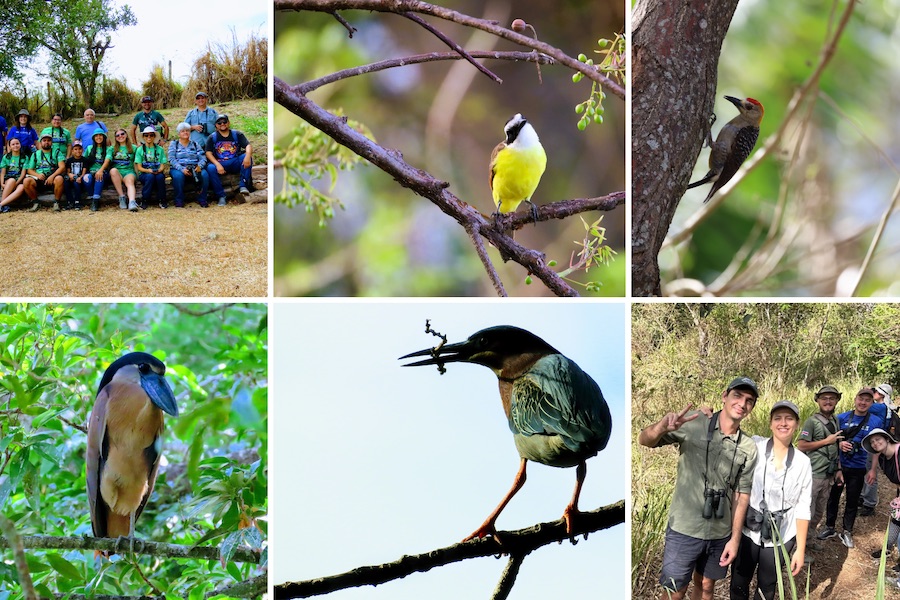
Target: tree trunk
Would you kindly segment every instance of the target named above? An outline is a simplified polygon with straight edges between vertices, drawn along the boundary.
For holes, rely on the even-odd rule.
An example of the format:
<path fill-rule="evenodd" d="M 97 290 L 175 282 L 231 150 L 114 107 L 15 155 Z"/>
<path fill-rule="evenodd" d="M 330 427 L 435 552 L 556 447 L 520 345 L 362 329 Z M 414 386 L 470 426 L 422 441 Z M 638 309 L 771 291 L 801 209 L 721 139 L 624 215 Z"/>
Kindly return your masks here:
<path fill-rule="evenodd" d="M 638 0 L 633 11 L 632 53 L 632 296 L 661 295 L 658 255 L 699 154 L 714 106 L 717 83 L 717 66 L 722 43 L 739 0 Z"/>

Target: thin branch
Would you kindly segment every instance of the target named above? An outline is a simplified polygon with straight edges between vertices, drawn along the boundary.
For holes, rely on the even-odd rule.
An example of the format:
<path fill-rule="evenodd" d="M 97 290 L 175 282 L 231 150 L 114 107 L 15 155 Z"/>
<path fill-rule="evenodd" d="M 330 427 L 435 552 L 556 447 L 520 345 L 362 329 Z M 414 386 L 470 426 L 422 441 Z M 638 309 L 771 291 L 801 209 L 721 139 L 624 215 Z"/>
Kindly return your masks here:
<path fill-rule="evenodd" d="M 388 69 L 429 62 L 449 60 L 458 60 L 465 58 L 456 52 L 432 52 L 400 58 L 389 59 L 352 68 L 341 70 L 313 80 L 296 85 L 294 89 L 299 93 L 306 94 L 325 85 L 352 77 Z M 466 54 L 476 58 L 515 61 L 528 61 L 543 64 L 557 64 L 551 57 L 533 52 L 509 51 L 471 51 Z M 280 167 L 280 162 L 272 164 L 274 168 Z"/>
<path fill-rule="evenodd" d="M 127 539 L 98 538 L 86 536 L 76 537 L 34 535 L 32 536 L 20 536 L 25 548 L 40 549 L 95 550 L 113 552 L 122 552 L 125 547 L 131 549 Z M 134 553 L 156 556 L 184 559 L 221 560 L 221 554 L 218 548 L 206 546 L 201 547 L 171 544 L 139 540 L 134 540 Z M 232 561 L 237 562 L 245 562 L 259 564 L 261 552 L 240 546 L 232 555 Z M 0 547 L 9 547 L 6 542 L 0 538 Z"/>
<path fill-rule="evenodd" d="M 492 596 L 492 600 L 506 600 L 511 592 L 520 568 L 525 556 L 517 554 L 510 557 L 496 588 Z"/>
<path fill-rule="evenodd" d="M 624 101 L 625 91 L 624 87 L 601 73 L 596 67 L 581 62 L 553 46 L 518 33 L 487 20 L 475 18 L 446 8 L 415 0 L 274 0 L 274 10 L 295 11 L 304 10 L 331 13 L 337 10 L 359 10 L 385 12 L 398 14 L 413 12 L 429 15 L 470 27 L 483 30 L 522 46 L 534 49 L 554 58 L 557 62 L 583 74 L 587 78 L 598 83 L 611 93 Z"/>
<path fill-rule="evenodd" d="M 358 30 L 354 27 L 335 10 L 330 12 L 334 19 L 335 19 L 343 26 L 347 29 L 349 38 L 352 38 L 354 33 Z"/>
<path fill-rule="evenodd" d="M 37 596 L 34 589 L 33 583 L 28 566 L 24 549 L 23 538 L 19 536 L 15 528 L 14 522 L 4 515 L 0 513 L 0 530 L 4 537 L 0 538 L 0 542 L 6 542 L 13 551 L 15 565 L 19 575 L 19 582 L 23 591 L 23 596 L 25 600 L 36 600 Z"/>
<path fill-rule="evenodd" d="M 223 595 L 231 597 L 244 598 L 252 598 L 260 596 L 266 592 L 268 580 L 266 573 L 244 581 L 222 586 L 205 595 L 206 598 L 217 595 Z"/>
<path fill-rule="evenodd" d="M 502 84 L 502 80 L 495 74 L 479 63 L 475 61 L 473 57 L 460 46 L 440 31 L 412 12 L 400 13 L 400 15 L 418 24 L 437 37 L 480 71 L 498 84 Z"/>
<path fill-rule="evenodd" d="M 470 227 L 466 227 L 466 231 L 469 235 L 475 247 L 477 253 L 485 268 L 498 296 L 503 297 L 508 297 L 502 282 L 488 255 L 480 234 L 475 226 Z"/>
<path fill-rule="evenodd" d="M 817 85 L 825 69 L 833 58 L 837 44 L 850 19 L 857 0 L 849 0 L 840 22 L 834 34 L 823 49 L 818 65 L 803 85 L 797 90 L 789 103 L 786 114 L 776 132 L 767 138 L 765 144 L 744 163 L 738 172 L 716 195 L 711 201 L 689 218 L 682 229 L 664 240 L 661 249 L 679 244 L 691 236 L 696 229 L 730 193 L 744 177 L 754 170 L 779 144 L 788 126 L 793 120 L 803 101 Z"/>
<path fill-rule="evenodd" d="M 473 228 L 498 249 L 504 260 L 513 260 L 543 282 L 551 292 L 558 296 L 578 296 L 577 292 L 546 264 L 544 255 L 537 251 L 526 248 L 496 228 L 477 210 L 448 191 L 449 184 L 435 178 L 428 173 L 405 162 L 399 152 L 382 147 L 348 125 L 345 118 L 336 116 L 317 105 L 303 94 L 299 94 L 279 78 L 274 77 L 275 101 L 394 178 L 398 184 L 426 198 L 465 228 Z"/>
<path fill-rule="evenodd" d="M 537 221 L 547 221 L 553 219 L 564 219 L 577 214 L 594 210 L 609 211 L 625 203 L 625 191 L 618 191 L 608 195 L 594 198 L 572 199 L 553 202 L 542 205 L 538 208 L 538 216 Z M 511 229 L 518 229 L 534 222 L 531 212 L 526 213 L 513 213 L 505 217 L 504 221 Z"/>
<path fill-rule="evenodd" d="M 889 218 L 900 202 L 900 181 L 899 179 L 892 196 L 891 202 L 887 210 L 883 213 L 873 238 L 850 293 L 850 296 L 855 296 L 863 278 L 867 271 L 876 248 L 884 232 Z"/>
<path fill-rule="evenodd" d="M 396 561 L 382 565 L 364 566 L 342 574 L 305 581 L 277 584 L 274 588 L 276 600 L 303 598 L 330 593 L 337 590 L 368 585 L 376 585 L 402 578 L 416 572 L 424 572 L 437 567 L 471 558 L 493 556 L 499 553 L 524 556 L 542 546 L 623 524 L 625 520 L 625 504 L 622 500 L 614 504 L 581 514 L 575 522 L 575 529 L 572 535 L 567 534 L 564 520 L 538 524 L 530 528 L 498 533 L 503 542 L 502 546 L 492 537 L 463 542 L 422 554 L 403 557 Z"/>
<path fill-rule="evenodd" d="M 191 309 L 188 305 L 177 303 L 171 303 L 172 306 L 181 313 L 197 317 L 203 316 L 217 312 L 223 312 L 236 304 L 234 303 L 226 303 L 219 305 L 214 305 L 210 308 L 201 310 Z"/>

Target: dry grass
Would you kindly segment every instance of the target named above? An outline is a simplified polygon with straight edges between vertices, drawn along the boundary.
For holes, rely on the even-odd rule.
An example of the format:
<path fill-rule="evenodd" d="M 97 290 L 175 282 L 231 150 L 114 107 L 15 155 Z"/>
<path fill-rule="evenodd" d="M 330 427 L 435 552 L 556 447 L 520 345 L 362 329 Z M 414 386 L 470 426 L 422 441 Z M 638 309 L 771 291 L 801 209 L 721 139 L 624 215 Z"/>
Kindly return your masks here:
<path fill-rule="evenodd" d="M 1 296 L 94 297 L 116 296 L 129 297 L 175 296 L 182 297 L 261 297 L 267 294 L 267 203 L 233 205 L 203 209 L 193 203 L 185 209 L 160 209 L 154 207 L 139 213 L 131 213 L 105 204 L 98 214 L 85 210 L 54 213 L 46 209 L 34 213 L 18 210 L 0 216 L 0 252 L 5 258 L 0 290 Z"/>

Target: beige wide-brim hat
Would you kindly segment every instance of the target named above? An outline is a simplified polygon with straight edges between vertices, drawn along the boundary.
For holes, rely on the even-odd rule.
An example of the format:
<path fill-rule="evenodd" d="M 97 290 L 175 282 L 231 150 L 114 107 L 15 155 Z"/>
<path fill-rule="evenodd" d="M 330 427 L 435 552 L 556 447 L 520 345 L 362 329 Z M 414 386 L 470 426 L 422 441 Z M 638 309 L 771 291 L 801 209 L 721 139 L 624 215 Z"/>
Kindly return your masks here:
<path fill-rule="evenodd" d="M 876 435 L 881 435 L 885 437 L 892 443 L 896 444 L 897 442 L 889 433 L 879 427 L 870 431 L 865 437 L 862 441 L 861 444 L 866 451 L 871 454 L 875 453 L 871 445 L 871 438 Z"/>

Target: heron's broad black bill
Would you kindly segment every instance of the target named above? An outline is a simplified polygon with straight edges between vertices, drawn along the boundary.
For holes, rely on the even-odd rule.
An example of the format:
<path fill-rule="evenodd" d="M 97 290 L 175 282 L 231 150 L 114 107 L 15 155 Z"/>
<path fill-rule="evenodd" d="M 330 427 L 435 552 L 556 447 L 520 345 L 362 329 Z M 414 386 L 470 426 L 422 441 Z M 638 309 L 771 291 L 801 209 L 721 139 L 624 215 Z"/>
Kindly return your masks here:
<path fill-rule="evenodd" d="M 172 391 L 164 377 L 156 373 L 150 373 L 141 377 L 141 386 L 150 398 L 153 404 L 166 413 L 173 416 L 178 416 L 178 407 Z"/>
<path fill-rule="evenodd" d="M 421 356 L 431 356 L 431 358 L 402 365 L 406 367 L 418 366 L 439 365 L 452 362 L 467 362 L 473 353 L 473 349 L 469 341 L 465 342 L 444 345 L 437 350 L 430 348 L 414 352 L 401 357 L 397 360 L 401 360 Z"/>

